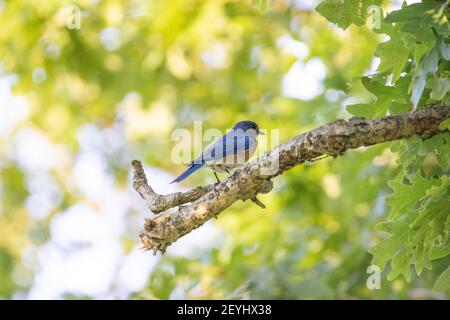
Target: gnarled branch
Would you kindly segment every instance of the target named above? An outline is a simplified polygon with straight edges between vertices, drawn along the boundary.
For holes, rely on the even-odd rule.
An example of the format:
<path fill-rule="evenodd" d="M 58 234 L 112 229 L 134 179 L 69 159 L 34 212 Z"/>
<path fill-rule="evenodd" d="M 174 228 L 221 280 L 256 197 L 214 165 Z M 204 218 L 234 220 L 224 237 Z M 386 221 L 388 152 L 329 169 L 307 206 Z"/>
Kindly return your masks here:
<path fill-rule="evenodd" d="M 149 185 L 146 178 L 141 162 L 133 159 L 132 164 L 134 170 L 133 187 L 140 195 L 144 200 L 149 209 L 154 213 L 159 213 L 176 206 L 196 200 L 211 190 L 213 186 L 212 185 L 200 186 L 186 192 L 178 192 L 165 195 L 157 194 Z"/>
<path fill-rule="evenodd" d="M 415 136 L 425 139 L 437 134 L 450 132 L 448 130 L 440 128 L 440 124 L 450 117 L 450 106 L 430 106 L 430 107 L 412 112 L 378 119 L 351 118 L 347 121 L 343 120 L 337 120 L 297 136 L 285 143 L 280 145 L 257 159 L 232 172 L 227 179 L 214 185 L 199 187 L 187 192 L 181 192 L 165 195 L 156 194 L 148 184 L 140 162 L 135 159 L 132 163 L 134 169 L 133 186 L 153 212 L 161 212 L 173 207 L 179 206 L 175 212 L 158 214 L 145 219 L 144 230 L 140 235 L 144 249 L 164 252 L 168 246 L 181 237 L 202 225 L 208 220 L 217 215 L 237 201 L 250 199 L 260 206 L 265 207 L 256 197 L 258 193 L 267 193 L 271 191 L 273 185 L 271 179 L 296 166 L 306 161 L 310 161 L 325 155 L 338 156 L 347 150 Z"/>

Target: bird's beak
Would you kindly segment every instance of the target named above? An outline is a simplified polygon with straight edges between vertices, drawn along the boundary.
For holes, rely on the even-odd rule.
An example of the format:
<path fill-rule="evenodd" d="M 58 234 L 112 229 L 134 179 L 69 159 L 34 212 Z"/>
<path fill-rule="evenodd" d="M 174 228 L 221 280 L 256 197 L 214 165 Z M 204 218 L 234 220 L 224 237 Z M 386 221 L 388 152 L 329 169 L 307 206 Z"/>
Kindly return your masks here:
<path fill-rule="evenodd" d="M 264 133 L 260 131 L 260 132 L 257 133 L 260 135 L 265 135 L 265 133 Z"/>

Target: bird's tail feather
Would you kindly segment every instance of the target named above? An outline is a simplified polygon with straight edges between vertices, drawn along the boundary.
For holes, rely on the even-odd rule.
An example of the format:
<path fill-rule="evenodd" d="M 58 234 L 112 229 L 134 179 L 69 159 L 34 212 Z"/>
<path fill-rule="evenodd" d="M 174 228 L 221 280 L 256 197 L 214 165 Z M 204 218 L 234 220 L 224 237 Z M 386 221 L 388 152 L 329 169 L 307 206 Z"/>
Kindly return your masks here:
<path fill-rule="evenodd" d="M 189 165 L 189 168 L 185 171 L 183 173 L 170 183 L 179 182 L 183 180 L 196 171 L 201 168 L 204 164 L 205 163 L 193 163 Z"/>

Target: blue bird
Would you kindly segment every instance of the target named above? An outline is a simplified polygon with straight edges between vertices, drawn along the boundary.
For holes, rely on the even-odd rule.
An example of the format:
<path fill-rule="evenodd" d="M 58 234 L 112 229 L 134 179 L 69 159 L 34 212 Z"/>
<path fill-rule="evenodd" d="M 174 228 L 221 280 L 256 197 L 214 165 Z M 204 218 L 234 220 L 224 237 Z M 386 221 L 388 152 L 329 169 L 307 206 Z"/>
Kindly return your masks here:
<path fill-rule="evenodd" d="M 255 152 L 258 144 L 257 135 L 263 135 L 256 123 L 251 121 L 240 121 L 229 132 L 214 142 L 203 151 L 201 155 L 188 164 L 188 169 L 170 183 L 180 182 L 202 167 L 206 167 L 212 170 L 218 182 L 220 182 L 216 172 L 225 172 L 229 173 L 231 169 L 244 165 Z"/>

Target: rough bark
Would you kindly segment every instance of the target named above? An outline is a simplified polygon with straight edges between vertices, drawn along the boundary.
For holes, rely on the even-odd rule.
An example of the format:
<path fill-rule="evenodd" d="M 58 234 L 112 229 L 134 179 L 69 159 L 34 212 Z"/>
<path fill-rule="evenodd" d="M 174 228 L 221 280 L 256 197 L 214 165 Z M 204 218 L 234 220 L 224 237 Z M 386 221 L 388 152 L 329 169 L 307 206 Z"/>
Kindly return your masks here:
<path fill-rule="evenodd" d="M 348 120 L 337 120 L 302 134 L 298 135 L 255 160 L 232 172 L 227 179 L 214 185 L 202 186 L 186 192 L 181 192 L 165 195 L 156 194 L 148 184 L 140 162 L 135 159 L 132 163 L 134 170 L 133 187 L 141 196 L 151 211 L 157 213 L 178 206 L 177 210 L 152 216 L 145 219 L 144 230 L 140 235 L 144 249 L 164 252 L 168 246 L 181 237 L 202 225 L 208 220 L 220 213 L 237 201 L 250 199 L 260 206 L 265 207 L 256 197 L 258 193 L 267 193 L 271 191 L 273 185 L 271 179 L 304 162 L 314 160 L 321 156 L 337 156 L 342 154 L 347 150 L 415 136 L 427 139 L 434 135 L 444 133 L 448 134 L 449 130 L 440 128 L 440 124 L 450 117 L 450 106 L 431 106 L 427 108 L 386 118 L 374 119 L 352 118 Z"/>

